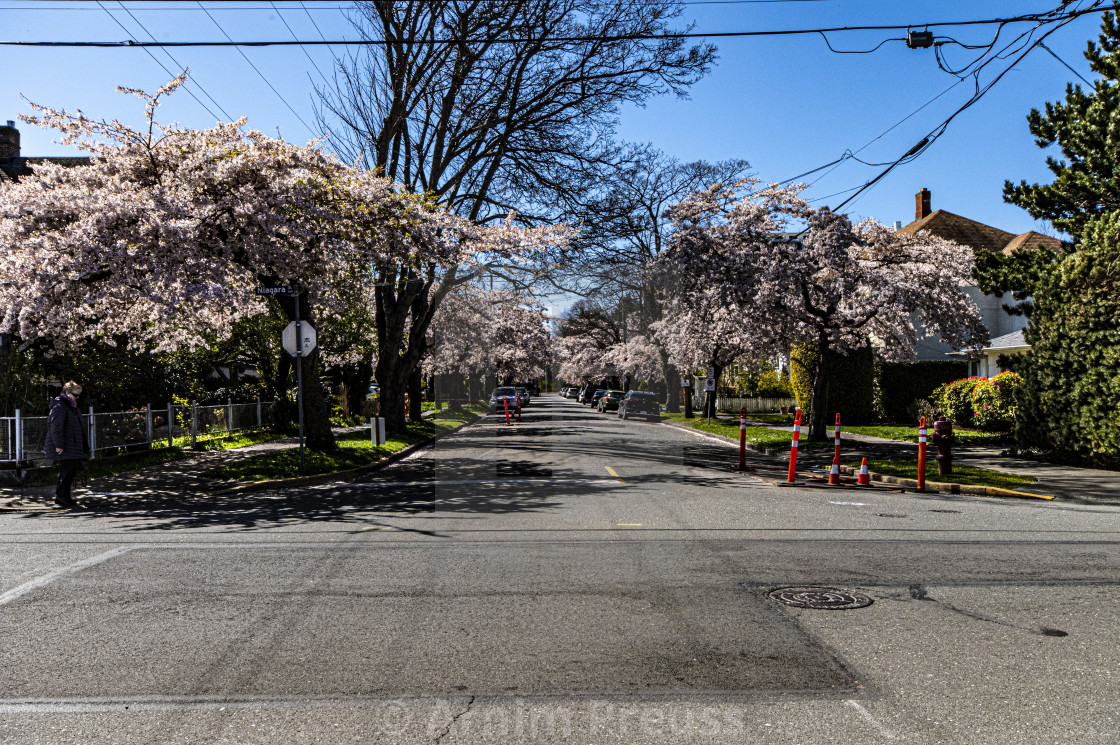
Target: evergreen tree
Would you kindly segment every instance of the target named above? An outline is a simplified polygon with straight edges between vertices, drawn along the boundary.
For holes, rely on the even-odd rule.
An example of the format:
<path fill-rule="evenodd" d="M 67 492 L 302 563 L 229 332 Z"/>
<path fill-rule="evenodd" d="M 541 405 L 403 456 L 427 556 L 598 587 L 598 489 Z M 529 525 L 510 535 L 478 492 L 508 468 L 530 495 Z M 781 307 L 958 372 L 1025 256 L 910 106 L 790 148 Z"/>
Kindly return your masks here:
<path fill-rule="evenodd" d="M 1058 144 L 1063 158 L 1047 157 L 1047 166 L 1056 178 L 1050 185 L 1005 182 L 1004 197 L 1006 201 L 1024 208 L 1035 218 L 1049 221 L 1060 230 L 1075 236 L 1091 217 L 1120 208 L 1120 185 L 1116 168 L 1120 160 L 1120 31 L 1115 13 L 1106 13 L 1098 43 L 1089 42 L 1085 56 L 1094 72 L 1101 76 L 1090 92 L 1083 91 L 1080 85 L 1068 85 L 1064 103 L 1046 103 L 1045 113 L 1033 109 L 1028 117 L 1029 128 L 1041 149 Z"/>
<path fill-rule="evenodd" d="M 1080 455 L 1103 465 L 1120 463 L 1120 378 L 1116 372 L 1120 367 L 1120 210 L 1091 219 L 1080 227 L 1080 250 L 1066 255 L 1040 280 L 1026 337 L 1032 351 L 1016 365 L 1024 380 L 1018 396 L 1020 415 L 1016 427 L 1016 439 L 1025 446 Z"/>

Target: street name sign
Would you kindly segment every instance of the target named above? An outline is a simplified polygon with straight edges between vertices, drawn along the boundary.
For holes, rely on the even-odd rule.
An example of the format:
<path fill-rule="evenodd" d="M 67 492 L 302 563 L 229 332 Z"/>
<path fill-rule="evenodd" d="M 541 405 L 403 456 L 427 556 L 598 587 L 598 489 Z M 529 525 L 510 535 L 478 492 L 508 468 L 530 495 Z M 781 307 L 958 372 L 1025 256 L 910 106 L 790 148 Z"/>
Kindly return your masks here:
<path fill-rule="evenodd" d="M 295 287 L 291 285 L 282 285 L 278 286 L 257 286 L 254 293 L 259 296 L 290 295 L 296 295 Z"/>
<path fill-rule="evenodd" d="M 282 339 L 283 348 L 291 355 L 295 356 L 299 355 L 305 357 L 317 346 L 317 332 L 308 322 L 301 322 L 302 342 L 302 351 L 297 340 L 297 324 L 293 321 L 283 330 Z"/>

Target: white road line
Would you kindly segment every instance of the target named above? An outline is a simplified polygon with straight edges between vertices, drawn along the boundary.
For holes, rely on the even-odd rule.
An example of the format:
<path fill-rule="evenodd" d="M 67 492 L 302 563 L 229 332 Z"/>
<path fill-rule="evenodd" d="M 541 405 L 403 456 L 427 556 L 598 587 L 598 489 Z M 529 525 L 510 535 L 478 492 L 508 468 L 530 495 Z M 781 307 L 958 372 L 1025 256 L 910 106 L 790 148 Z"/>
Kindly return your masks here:
<path fill-rule="evenodd" d="M 894 740 L 895 736 L 890 732 L 871 715 L 864 707 L 854 700 L 846 700 L 845 703 L 856 710 L 863 718 L 887 740 Z"/>
<path fill-rule="evenodd" d="M 4 605 L 48 584 L 58 578 L 104 562 L 117 556 L 142 547 L 144 547 L 140 545 L 117 548 L 66 566 L 16 587 L 0 595 L 0 605 Z"/>

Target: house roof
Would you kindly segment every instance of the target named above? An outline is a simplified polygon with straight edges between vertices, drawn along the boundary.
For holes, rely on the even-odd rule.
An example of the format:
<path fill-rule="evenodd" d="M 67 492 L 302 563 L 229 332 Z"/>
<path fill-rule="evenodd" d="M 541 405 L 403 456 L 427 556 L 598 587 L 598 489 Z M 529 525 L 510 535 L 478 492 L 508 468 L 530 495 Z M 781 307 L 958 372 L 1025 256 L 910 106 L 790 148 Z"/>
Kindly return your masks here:
<path fill-rule="evenodd" d="M 936 210 L 920 220 L 916 220 L 901 228 L 898 232 L 908 235 L 914 235 L 921 231 L 927 231 L 934 235 L 977 250 L 1009 254 L 1016 249 L 1023 248 L 1034 249 L 1041 245 L 1056 252 L 1061 250 L 1061 240 L 1032 231 L 1016 235 L 944 210 Z"/>
<path fill-rule="evenodd" d="M 1028 231 L 1015 237 L 1003 250 L 1003 253 L 1008 254 L 1017 249 L 1022 248 L 1034 249 L 1041 246 L 1055 252 L 1061 252 L 1062 243 L 1059 239 L 1032 231 Z"/>
<path fill-rule="evenodd" d="M 1014 239 L 1015 235 L 944 210 L 936 210 L 920 220 L 916 220 L 901 228 L 898 232 L 908 235 L 915 235 L 921 231 L 929 231 L 931 234 L 977 250 L 1000 252 Z"/>
<path fill-rule="evenodd" d="M 45 162 L 55 163 L 67 167 L 89 165 L 92 160 L 90 156 L 34 156 L 30 157 L 16 157 L 0 163 L 0 180 L 9 179 L 15 182 L 19 177 L 33 174 L 32 165 Z"/>
<path fill-rule="evenodd" d="M 988 346 L 984 348 L 984 351 L 995 351 L 1009 349 L 1030 349 L 1030 344 L 1025 341 L 1023 329 L 1015 331 L 995 338 L 990 341 Z"/>

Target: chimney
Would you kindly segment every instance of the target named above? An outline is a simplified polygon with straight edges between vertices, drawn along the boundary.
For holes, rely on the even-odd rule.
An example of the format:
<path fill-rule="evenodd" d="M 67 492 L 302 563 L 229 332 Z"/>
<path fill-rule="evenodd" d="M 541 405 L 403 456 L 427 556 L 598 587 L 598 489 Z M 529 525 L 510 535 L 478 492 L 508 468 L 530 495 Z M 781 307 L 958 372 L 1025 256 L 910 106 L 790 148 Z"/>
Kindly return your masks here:
<path fill-rule="evenodd" d="M 915 219 L 920 220 L 927 216 L 932 212 L 931 207 L 931 192 L 926 188 L 922 188 L 916 195 L 916 208 Z"/>
<path fill-rule="evenodd" d="M 893 230 L 897 232 L 899 230 L 902 228 L 902 223 L 903 222 L 895 220 L 893 224 Z"/>
<path fill-rule="evenodd" d="M 14 121 L 8 119 L 6 126 L 0 127 L 0 160 L 8 160 L 20 157 L 20 135 Z"/>

